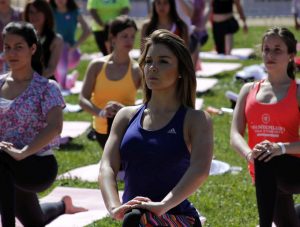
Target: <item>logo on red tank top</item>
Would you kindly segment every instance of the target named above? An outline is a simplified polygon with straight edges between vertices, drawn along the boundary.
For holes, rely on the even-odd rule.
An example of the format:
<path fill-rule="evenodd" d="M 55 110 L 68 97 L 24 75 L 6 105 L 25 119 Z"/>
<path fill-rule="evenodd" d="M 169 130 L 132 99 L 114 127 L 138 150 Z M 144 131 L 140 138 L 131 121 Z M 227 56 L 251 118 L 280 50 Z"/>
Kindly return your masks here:
<path fill-rule="evenodd" d="M 270 115 L 266 113 L 264 115 L 263 113 L 261 119 L 264 124 L 268 124 L 270 121 Z"/>

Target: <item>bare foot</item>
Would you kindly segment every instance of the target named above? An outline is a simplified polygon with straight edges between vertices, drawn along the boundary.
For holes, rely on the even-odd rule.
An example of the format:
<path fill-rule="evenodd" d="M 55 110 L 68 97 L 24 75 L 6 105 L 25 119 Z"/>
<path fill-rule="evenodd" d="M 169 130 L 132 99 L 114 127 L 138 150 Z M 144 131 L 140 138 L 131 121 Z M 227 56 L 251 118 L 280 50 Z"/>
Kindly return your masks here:
<path fill-rule="evenodd" d="M 62 199 L 63 203 L 64 201 L 65 207 L 65 213 L 68 214 L 75 214 L 75 213 L 87 211 L 88 209 L 82 207 L 78 207 L 73 205 L 72 198 L 69 196 L 64 196 Z"/>

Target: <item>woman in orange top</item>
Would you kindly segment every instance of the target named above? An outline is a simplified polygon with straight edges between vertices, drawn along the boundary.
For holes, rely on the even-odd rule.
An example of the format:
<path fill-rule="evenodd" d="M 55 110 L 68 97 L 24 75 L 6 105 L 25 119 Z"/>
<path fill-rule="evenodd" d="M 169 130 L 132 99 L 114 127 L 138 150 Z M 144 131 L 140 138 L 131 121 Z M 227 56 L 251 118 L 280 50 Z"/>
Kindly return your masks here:
<path fill-rule="evenodd" d="M 134 21 L 128 17 L 123 15 L 116 18 L 110 25 L 110 40 L 113 47 L 113 51 L 111 54 L 98 59 L 94 59 L 89 65 L 86 73 L 82 90 L 80 96 L 80 104 L 83 109 L 93 115 L 93 128 L 95 131 L 97 140 L 103 149 L 108 137 L 112 121 L 115 115 L 123 106 L 134 105 L 136 96 L 137 89 L 140 87 L 141 79 L 141 72 L 138 63 L 129 56 L 129 52 L 133 47 L 137 27 Z"/>
<path fill-rule="evenodd" d="M 300 194 L 300 144 L 299 129 L 300 117 L 299 113 L 300 95 L 300 89 L 295 80 L 295 69 L 294 58 L 297 52 L 296 47 L 297 41 L 294 36 L 288 29 L 275 27 L 267 31 L 262 40 L 262 57 L 267 70 L 268 75 L 267 79 L 257 82 L 248 83 L 244 85 L 240 92 L 233 118 L 231 130 L 231 143 L 234 149 L 244 156 L 249 163 L 249 169 L 255 183 L 256 191 L 257 204 L 260 222 L 260 227 L 271 227 L 273 220 L 277 226 L 300 226 L 294 207 L 293 194 Z M 244 135 L 247 124 L 248 130 L 248 145 L 244 139 Z"/>

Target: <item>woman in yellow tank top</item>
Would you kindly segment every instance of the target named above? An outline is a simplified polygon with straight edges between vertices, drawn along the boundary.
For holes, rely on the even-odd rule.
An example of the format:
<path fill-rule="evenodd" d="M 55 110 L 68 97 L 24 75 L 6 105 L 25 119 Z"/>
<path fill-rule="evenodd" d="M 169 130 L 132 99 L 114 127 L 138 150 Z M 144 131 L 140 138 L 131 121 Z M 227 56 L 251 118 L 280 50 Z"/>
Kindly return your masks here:
<path fill-rule="evenodd" d="M 81 107 L 86 111 L 92 114 L 93 118 L 93 129 L 95 130 L 97 140 L 103 149 L 108 137 L 112 121 L 115 115 L 123 106 L 134 105 L 137 90 L 140 86 L 141 80 L 141 71 L 137 62 L 129 57 L 129 52 L 133 47 L 137 26 L 133 20 L 126 16 L 120 16 L 111 22 L 110 27 L 110 40 L 113 47 L 113 52 L 109 55 L 96 59 L 92 60 L 87 69 L 82 90 L 79 98 Z"/>

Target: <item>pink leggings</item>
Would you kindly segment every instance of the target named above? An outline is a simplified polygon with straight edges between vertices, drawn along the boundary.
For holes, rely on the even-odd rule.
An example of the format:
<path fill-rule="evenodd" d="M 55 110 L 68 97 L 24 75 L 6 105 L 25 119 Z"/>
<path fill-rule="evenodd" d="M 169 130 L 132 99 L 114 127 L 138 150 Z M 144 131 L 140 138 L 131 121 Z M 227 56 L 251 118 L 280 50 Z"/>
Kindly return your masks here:
<path fill-rule="evenodd" d="M 69 51 L 69 44 L 65 43 L 64 42 L 63 50 L 58 63 L 55 74 L 55 77 L 57 81 L 61 86 L 62 88 L 66 88 L 66 79 L 68 71 L 68 70 L 73 69 L 77 66 L 80 60 L 81 55 L 79 49 L 73 50 L 74 51 Z"/>

